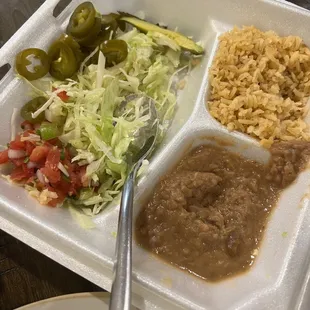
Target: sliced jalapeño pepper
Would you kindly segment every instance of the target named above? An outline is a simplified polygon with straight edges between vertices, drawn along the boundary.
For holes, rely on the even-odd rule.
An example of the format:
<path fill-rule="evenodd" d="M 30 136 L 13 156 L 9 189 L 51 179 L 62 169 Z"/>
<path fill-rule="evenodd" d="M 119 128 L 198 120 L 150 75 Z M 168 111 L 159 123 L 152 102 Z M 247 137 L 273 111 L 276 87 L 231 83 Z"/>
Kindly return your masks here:
<path fill-rule="evenodd" d="M 110 34 L 111 33 L 106 33 L 106 32 L 101 30 L 95 39 L 91 42 L 87 43 L 87 47 L 85 44 L 85 47 L 91 50 L 91 51 L 97 47 L 102 43 L 108 40 L 109 40 Z"/>
<path fill-rule="evenodd" d="M 63 42 L 71 48 L 75 56 L 78 63 L 82 62 L 85 57 L 85 56 L 82 52 L 79 44 L 71 35 L 63 34 L 58 38 L 58 40 Z"/>
<path fill-rule="evenodd" d="M 110 67 L 121 62 L 125 60 L 128 54 L 128 50 L 127 43 L 122 40 L 118 40 L 114 39 L 116 40 L 109 40 L 105 42 L 100 45 L 100 49 L 106 58 L 106 63 L 108 67 Z"/>
<path fill-rule="evenodd" d="M 44 76 L 48 73 L 50 66 L 50 62 L 48 56 L 45 51 L 37 48 L 30 48 L 22 51 L 17 54 L 16 59 L 16 69 L 18 73 L 30 81 L 38 79 Z"/>
<path fill-rule="evenodd" d="M 106 32 L 116 31 L 118 27 L 118 22 L 117 22 L 120 17 L 119 15 L 114 13 L 109 13 L 111 14 L 103 15 L 101 16 L 102 30 L 104 30 Z"/>
<path fill-rule="evenodd" d="M 88 41 L 84 46 L 90 48 L 94 49 L 95 48 L 105 41 L 109 40 L 111 37 L 113 38 L 116 31 L 118 27 L 117 19 L 121 18 L 118 14 L 110 13 L 110 14 L 101 16 L 101 29 L 95 39 L 89 40 Z"/>
<path fill-rule="evenodd" d="M 45 113 L 43 112 L 40 114 L 35 118 L 32 117 L 32 113 L 33 113 L 39 109 L 41 107 L 42 107 L 47 100 L 45 97 L 41 96 L 33 99 L 26 103 L 22 108 L 20 112 L 21 117 L 24 119 L 28 121 L 32 124 L 40 123 L 45 120 Z"/>
<path fill-rule="evenodd" d="M 75 37 L 85 37 L 92 28 L 94 26 L 96 15 L 96 11 L 92 3 L 90 2 L 84 2 L 77 7 L 71 16 L 67 30 L 68 33 Z"/>
<path fill-rule="evenodd" d="M 78 67 L 78 63 L 74 54 L 70 46 L 63 42 L 58 40 L 51 45 L 49 49 L 48 54 L 51 60 L 50 73 L 53 77 L 62 80 L 72 77 L 77 71 Z"/>
<path fill-rule="evenodd" d="M 97 37 L 101 30 L 101 22 L 100 18 L 96 18 L 93 26 L 89 31 L 84 37 L 76 37 L 77 42 L 81 45 L 83 46 L 87 46 L 93 42 Z"/>
<path fill-rule="evenodd" d="M 46 141 L 49 140 L 53 139 L 57 137 L 61 134 L 61 129 L 55 123 L 43 122 L 40 127 L 39 129 L 41 138 Z"/>

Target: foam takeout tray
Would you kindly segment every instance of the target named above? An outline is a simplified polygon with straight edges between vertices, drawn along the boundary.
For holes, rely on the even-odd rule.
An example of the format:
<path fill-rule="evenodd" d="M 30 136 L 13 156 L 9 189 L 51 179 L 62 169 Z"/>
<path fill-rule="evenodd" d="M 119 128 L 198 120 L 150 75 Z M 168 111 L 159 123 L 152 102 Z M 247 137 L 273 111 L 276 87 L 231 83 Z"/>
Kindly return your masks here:
<path fill-rule="evenodd" d="M 278 204 L 270 218 L 256 263 L 248 273 L 217 283 L 208 283 L 169 265 L 134 244 L 134 294 L 133 303 L 141 309 L 223 309 L 227 310 L 238 309 L 262 310 L 267 309 L 310 309 L 310 268 L 310 220 L 309 197 L 310 173 L 306 171 L 299 176 L 297 181 L 282 194 Z M 237 25 L 253 25 L 263 30 L 274 30 L 280 35 L 299 35 L 310 47 L 310 12 L 283 2 L 267 0 L 126 0 L 93 0 L 94 6 L 103 13 L 119 10 L 134 13 L 141 10 L 145 12 L 147 19 L 156 22 L 163 22 L 173 29 L 177 26 L 181 32 L 203 41 L 206 53 L 201 64 L 192 71 L 185 90 L 178 99 L 178 109 L 171 127 L 164 142 L 153 158 L 147 175 L 140 181 L 136 192 L 134 214 L 138 212 L 141 205 L 152 191 L 159 178 L 183 157 L 184 153 L 200 144 L 228 141 L 227 147 L 256 160 L 267 160 L 268 152 L 262 149 L 256 141 L 240 133 L 230 133 L 209 115 L 205 104 L 208 93 L 208 68 L 215 54 L 219 35 Z M 0 180 L 0 228 L 70 269 L 107 290 L 111 289 L 112 269 L 117 227 L 118 207 L 110 206 L 95 218 L 96 229 L 85 231 L 73 220 L 67 210 L 41 206 L 23 189 Z M 0 67 L 8 63 L 12 68 L 0 82 L 0 144 L 5 144 L 10 137 L 10 118 L 14 107 L 19 108 L 27 99 L 28 89 L 24 82 L 14 77 L 14 57 L 17 51 L 29 47 L 47 48 L 51 41 L 57 38 L 65 28 L 68 19 L 74 9 L 81 1 L 73 0 L 56 19 L 53 15 L 53 11 L 59 0 L 48 0 L 0 50 Z"/>

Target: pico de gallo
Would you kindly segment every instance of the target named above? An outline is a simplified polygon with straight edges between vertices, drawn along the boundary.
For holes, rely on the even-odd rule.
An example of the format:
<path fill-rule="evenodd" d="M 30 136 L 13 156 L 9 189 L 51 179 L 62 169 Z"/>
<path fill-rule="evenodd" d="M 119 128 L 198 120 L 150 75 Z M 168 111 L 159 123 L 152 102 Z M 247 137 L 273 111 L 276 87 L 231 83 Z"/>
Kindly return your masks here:
<path fill-rule="evenodd" d="M 0 152 L 0 164 L 12 163 L 12 171 L 9 176 L 11 181 L 30 186 L 38 191 L 31 190 L 33 196 L 38 199 L 40 203 L 54 207 L 62 203 L 66 197 L 77 197 L 81 188 L 86 188 L 90 186 L 90 180 L 85 177 L 86 167 L 80 166 L 76 163 L 72 162 L 73 157 L 72 152 L 68 146 L 63 146 L 60 140 L 50 131 L 50 137 L 47 137 L 46 123 L 34 124 L 26 120 L 21 124 L 22 132 L 17 135 L 15 139 L 8 144 L 6 150 Z M 61 93 L 60 97 L 65 99 L 65 95 Z"/>

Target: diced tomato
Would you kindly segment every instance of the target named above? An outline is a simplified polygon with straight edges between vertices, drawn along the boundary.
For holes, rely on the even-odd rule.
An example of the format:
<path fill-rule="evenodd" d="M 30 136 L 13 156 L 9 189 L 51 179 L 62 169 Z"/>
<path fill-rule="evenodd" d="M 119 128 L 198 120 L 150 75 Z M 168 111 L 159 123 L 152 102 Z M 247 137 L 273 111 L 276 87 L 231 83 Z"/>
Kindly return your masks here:
<path fill-rule="evenodd" d="M 20 136 L 17 136 L 15 140 L 10 142 L 9 144 L 9 148 L 15 150 L 24 150 L 25 148 L 25 142 L 21 141 L 20 140 Z"/>
<path fill-rule="evenodd" d="M 64 164 L 70 176 L 70 180 L 74 190 L 78 189 L 82 187 L 82 180 L 81 176 L 82 174 L 85 175 L 86 171 L 86 167 L 81 167 L 76 163 L 71 163 L 71 160 L 66 158 L 64 161 Z M 84 171 L 82 172 L 81 173 L 81 168 Z"/>
<path fill-rule="evenodd" d="M 57 199 L 53 199 L 48 202 L 47 205 L 51 207 L 55 207 L 59 204 L 61 204 L 63 200 L 59 199 L 61 198 L 55 198 Z"/>
<path fill-rule="evenodd" d="M 64 200 L 66 197 L 66 195 L 62 193 L 61 196 L 57 197 L 59 198 L 52 199 L 52 200 L 48 202 L 48 206 L 55 207 L 59 204 L 62 204 Z"/>
<path fill-rule="evenodd" d="M 29 175 L 29 177 L 33 176 L 34 174 L 34 168 L 29 169 L 27 166 L 28 165 L 24 163 L 22 166 L 23 171 Z"/>
<path fill-rule="evenodd" d="M 34 185 L 35 181 L 35 177 L 33 176 L 29 178 L 28 179 L 28 180 L 24 183 L 29 184 L 33 183 Z"/>
<path fill-rule="evenodd" d="M 36 185 L 35 183 L 36 188 L 40 191 L 44 190 L 46 187 L 47 186 L 39 181 L 36 181 Z"/>
<path fill-rule="evenodd" d="M 82 187 L 82 185 L 80 179 L 75 175 L 74 174 L 71 178 L 71 187 L 69 191 L 68 190 L 68 194 L 71 196 L 72 195 L 76 195 L 78 190 Z"/>
<path fill-rule="evenodd" d="M 24 165 L 17 167 L 14 168 L 10 176 L 13 181 L 24 181 L 24 182 L 28 179 L 34 175 L 34 169 L 29 169 L 28 170 L 27 165 L 24 164 Z"/>
<path fill-rule="evenodd" d="M 69 196 L 76 195 L 78 191 L 81 187 L 81 183 L 79 179 L 77 178 L 75 174 L 71 174 L 70 177 L 70 186 L 67 190 L 67 193 Z"/>
<path fill-rule="evenodd" d="M 25 120 L 25 121 L 21 123 L 21 128 L 25 130 L 32 130 L 34 129 L 33 124 L 32 124 L 28 121 Z"/>
<path fill-rule="evenodd" d="M 48 204 L 48 205 L 52 207 L 56 207 L 57 205 L 62 203 L 66 197 L 66 194 L 61 191 L 51 187 L 48 187 L 49 192 L 50 191 L 53 191 L 57 193 L 58 197 L 54 199 L 51 200 Z"/>
<path fill-rule="evenodd" d="M 60 99 L 65 102 L 67 102 L 69 98 L 69 96 L 68 96 L 66 91 L 63 91 L 57 94 Z"/>
<path fill-rule="evenodd" d="M 55 183 L 55 187 L 61 190 L 65 193 L 70 196 L 75 195 L 77 194 L 77 190 L 81 188 L 82 186 L 80 175 L 80 168 L 77 164 L 73 163 L 73 165 L 70 161 L 70 159 L 65 158 L 62 162 L 67 171 L 69 175 L 68 179 L 63 176 L 62 176 L 60 181 L 56 184 Z M 66 154 L 66 149 L 65 152 Z"/>
<path fill-rule="evenodd" d="M 60 171 L 58 167 L 58 165 L 60 161 L 60 150 L 55 147 L 51 149 L 50 150 L 47 156 L 47 158 L 45 163 L 45 167 L 41 168 L 41 172 L 47 177 L 50 183 L 56 183 L 60 181 L 60 177 L 61 177 Z"/>
<path fill-rule="evenodd" d="M 46 166 L 48 166 L 53 170 L 59 170 L 58 167 L 58 165 L 60 161 L 60 150 L 58 148 L 54 147 L 51 149 L 50 149 L 48 154 L 46 162 Z"/>
<path fill-rule="evenodd" d="M 48 146 L 42 145 L 44 146 L 36 146 L 32 151 L 29 159 L 33 162 L 39 162 L 44 161 L 47 157 L 49 153 L 50 149 Z"/>
<path fill-rule="evenodd" d="M 27 155 L 29 156 L 31 155 L 33 151 L 36 147 L 35 143 L 34 143 L 31 141 L 25 141 L 25 150 Z"/>
<path fill-rule="evenodd" d="M 34 123 L 34 130 L 36 131 L 40 128 L 41 124 L 40 123 L 36 123 L 35 125 Z"/>
<path fill-rule="evenodd" d="M 60 140 L 57 138 L 53 138 L 55 139 L 51 139 L 45 142 L 45 145 L 58 146 L 56 147 L 62 148 L 62 144 Z"/>
<path fill-rule="evenodd" d="M 15 140 L 10 142 L 9 144 L 9 148 L 13 150 L 25 150 L 28 156 L 30 155 L 32 151 L 35 147 L 35 142 L 31 141 L 21 141 L 21 136 L 19 135 L 17 136 L 16 136 Z M 34 133 L 34 131 L 32 130 L 27 130 L 22 134 L 24 137 L 28 137 L 29 135 Z"/>
<path fill-rule="evenodd" d="M 59 170 L 57 171 L 45 166 L 39 170 L 46 176 L 50 183 L 57 183 L 60 179 L 61 175 Z"/>
<path fill-rule="evenodd" d="M 68 96 L 66 91 L 61 91 L 63 92 L 59 92 L 57 95 L 62 101 L 67 102 L 69 98 L 69 96 Z M 55 91 L 58 89 L 53 87 L 52 90 Z"/>
<path fill-rule="evenodd" d="M 21 167 L 24 163 L 25 158 L 19 158 L 17 159 L 10 159 L 11 162 L 17 167 Z"/>
<path fill-rule="evenodd" d="M 23 167 L 15 167 L 12 172 L 10 176 L 13 181 L 19 181 L 26 178 L 26 175 L 23 169 L 21 168 Z"/>
<path fill-rule="evenodd" d="M 71 188 L 72 186 L 70 181 L 67 181 L 62 178 L 61 178 L 59 182 L 58 181 L 57 186 L 55 183 L 54 187 L 59 191 L 61 191 L 65 194 L 69 193 L 71 190 Z"/>
<path fill-rule="evenodd" d="M 8 154 L 8 150 L 8 149 L 1 152 L 0 153 L 0 164 L 7 163 L 9 160 Z"/>
<path fill-rule="evenodd" d="M 22 135 L 22 136 L 27 137 L 31 135 L 29 134 L 35 134 L 35 132 L 32 128 L 31 130 L 25 130 Z"/>

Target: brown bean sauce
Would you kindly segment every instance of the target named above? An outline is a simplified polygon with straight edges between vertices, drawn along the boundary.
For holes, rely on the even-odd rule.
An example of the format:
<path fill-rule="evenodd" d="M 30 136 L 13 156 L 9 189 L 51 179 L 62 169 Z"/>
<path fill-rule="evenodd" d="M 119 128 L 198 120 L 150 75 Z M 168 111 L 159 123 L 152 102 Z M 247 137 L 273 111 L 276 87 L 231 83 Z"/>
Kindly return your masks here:
<path fill-rule="evenodd" d="M 310 157 L 310 143 L 296 141 L 276 143 L 271 149 L 271 158 L 269 164 L 265 165 L 244 158 L 221 147 L 210 146 L 202 146 L 194 150 L 181 161 L 174 170 L 163 178 L 156 188 L 149 202 L 143 207 L 138 216 L 136 224 L 136 237 L 139 244 L 145 248 L 155 253 L 170 263 L 210 281 L 216 281 L 239 273 L 248 269 L 253 263 L 263 235 L 269 213 L 275 205 L 281 191 L 288 185 L 293 182 Z"/>

